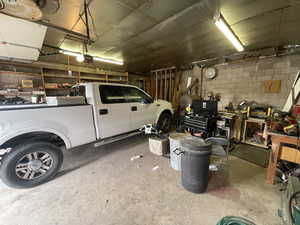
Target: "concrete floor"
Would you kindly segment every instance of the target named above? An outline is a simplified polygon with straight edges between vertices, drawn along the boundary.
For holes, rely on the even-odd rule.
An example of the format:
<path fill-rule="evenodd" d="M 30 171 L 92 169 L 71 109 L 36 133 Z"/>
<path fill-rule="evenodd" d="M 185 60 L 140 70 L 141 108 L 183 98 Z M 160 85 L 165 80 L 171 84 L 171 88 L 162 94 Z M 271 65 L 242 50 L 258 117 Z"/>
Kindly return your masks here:
<path fill-rule="evenodd" d="M 66 153 L 64 167 L 57 178 L 48 183 L 33 189 L 23 190 L 9 189 L 0 182 L 0 225 L 92 225 L 96 224 L 107 225 L 214 225 L 224 216 L 233 215 L 245 217 L 260 225 L 277 225 L 281 224 L 277 214 L 280 200 L 278 192 L 275 187 L 265 184 L 265 169 L 233 157 L 230 160 L 231 167 L 229 180 L 224 179 L 222 173 L 212 174 L 207 193 L 198 195 L 187 192 L 181 186 L 179 173 L 170 168 L 168 159 L 156 156 L 149 152 L 147 138 L 140 136 L 136 136 L 119 142 L 96 148 L 91 145 L 85 146 Z M 131 162 L 130 157 L 142 154 L 143 158 Z M 152 171 L 153 167 L 158 165 L 159 169 Z"/>

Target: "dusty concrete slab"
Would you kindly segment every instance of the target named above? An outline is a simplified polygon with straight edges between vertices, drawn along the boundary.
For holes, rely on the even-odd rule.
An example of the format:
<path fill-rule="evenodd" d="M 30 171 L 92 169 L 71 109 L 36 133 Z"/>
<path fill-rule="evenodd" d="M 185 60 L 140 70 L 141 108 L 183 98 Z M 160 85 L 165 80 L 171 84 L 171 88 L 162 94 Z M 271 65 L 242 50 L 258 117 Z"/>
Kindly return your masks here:
<path fill-rule="evenodd" d="M 111 225 L 215 225 L 220 218 L 230 215 L 243 216 L 261 225 L 279 225 L 280 221 L 276 214 L 279 206 L 279 194 L 275 187 L 265 184 L 265 169 L 233 157 L 230 160 L 230 175 L 228 181 L 222 173 L 216 173 L 211 176 L 208 193 L 199 195 L 187 192 L 180 185 L 180 173 L 170 168 L 168 159 L 151 154 L 148 150 L 148 143 L 145 137 L 138 136 L 123 141 L 96 148 L 90 145 L 79 148 L 67 153 L 63 170 L 55 180 L 33 189 L 25 190 L 14 190 L 0 184 L 0 224 L 7 225 L 90 225 L 94 224 Z M 131 161 L 130 157 L 143 154 L 143 158 Z M 158 170 L 152 171 L 154 166 L 159 166 Z"/>

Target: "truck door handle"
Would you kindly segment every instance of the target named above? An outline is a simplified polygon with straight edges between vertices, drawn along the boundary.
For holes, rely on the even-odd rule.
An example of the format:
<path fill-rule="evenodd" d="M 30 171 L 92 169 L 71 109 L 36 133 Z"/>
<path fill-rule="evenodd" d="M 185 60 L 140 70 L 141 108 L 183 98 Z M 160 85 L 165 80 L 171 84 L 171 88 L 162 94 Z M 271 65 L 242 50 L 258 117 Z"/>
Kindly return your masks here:
<path fill-rule="evenodd" d="M 100 109 L 99 112 L 100 115 L 103 115 L 108 114 L 108 109 Z"/>
<path fill-rule="evenodd" d="M 132 106 L 131 109 L 131 111 L 137 111 L 137 106 Z"/>

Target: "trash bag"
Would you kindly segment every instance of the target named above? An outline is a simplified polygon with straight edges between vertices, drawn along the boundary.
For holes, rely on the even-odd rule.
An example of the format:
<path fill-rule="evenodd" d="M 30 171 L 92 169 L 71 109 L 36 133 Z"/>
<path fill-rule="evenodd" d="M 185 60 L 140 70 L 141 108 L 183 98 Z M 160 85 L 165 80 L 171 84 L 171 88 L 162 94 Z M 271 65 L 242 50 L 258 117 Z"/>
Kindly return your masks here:
<path fill-rule="evenodd" d="M 246 219 L 240 217 L 228 216 L 223 218 L 216 224 L 219 225 L 255 225 L 254 223 Z"/>

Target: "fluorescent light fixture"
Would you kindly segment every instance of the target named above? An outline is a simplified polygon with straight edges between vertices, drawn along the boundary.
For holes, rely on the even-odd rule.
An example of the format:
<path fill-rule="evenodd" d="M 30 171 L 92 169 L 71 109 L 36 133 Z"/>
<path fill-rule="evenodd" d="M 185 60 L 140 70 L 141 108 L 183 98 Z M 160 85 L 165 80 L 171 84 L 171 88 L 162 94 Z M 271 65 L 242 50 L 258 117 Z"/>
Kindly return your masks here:
<path fill-rule="evenodd" d="M 59 52 L 66 55 L 77 57 L 82 55 L 82 54 L 70 51 L 64 50 L 60 50 Z"/>
<path fill-rule="evenodd" d="M 83 62 L 84 60 L 84 56 L 80 53 L 64 50 L 60 50 L 59 52 L 63 54 L 76 57 L 77 61 L 79 62 Z M 124 62 L 123 61 L 119 61 L 108 59 L 103 58 L 101 57 L 93 56 L 93 58 L 94 60 L 108 63 L 120 65 L 124 65 Z"/>
<path fill-rule="evenodd" d="M 84 60 L 84 56 L 80 53 L 73 52 L 64 50 L 60 50 L 59 52 L 63 54 L 76 57 L 76 60 L 79 62 L 83 62 Z"/>
<path fill-rule="evenodd" d="M 241 42 L 238 38 L 233 32 L 232 30 L 226 22 L 222 16 L 223 15 L 219 15 L 219 17 L 215 20 L 215 24 L 223 33 L 226 37 L 233 45 L 236 49 L 240 52 L 244 51 L 244 48 Z"/>
<path fill-rule="evenodd" d="M 115 64 L 120 65 L 124 65 L 124 62 L 123 61 L 119 61 L 107 59 L 99 57 L 95 57 L 95 55 L 93 58 L 94 60 L 103 62 Z"/>

